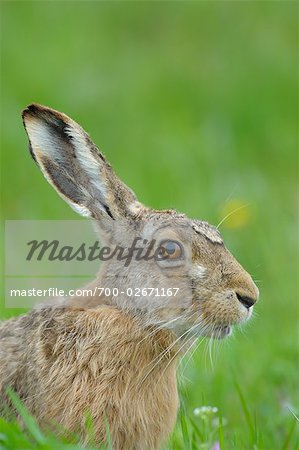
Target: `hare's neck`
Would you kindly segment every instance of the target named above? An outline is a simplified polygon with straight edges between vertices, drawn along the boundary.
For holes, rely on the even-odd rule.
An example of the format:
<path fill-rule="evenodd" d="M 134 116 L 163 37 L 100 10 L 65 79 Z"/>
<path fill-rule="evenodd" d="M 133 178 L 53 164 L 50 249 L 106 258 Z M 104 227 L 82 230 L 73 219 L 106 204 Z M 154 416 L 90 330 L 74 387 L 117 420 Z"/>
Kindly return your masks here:
<path fill-rule="evenodd" d="M 131 371 L 130 373 L 134 374 L 134 367 L 139 377 L 148 377 L 148 373 L 157 374 L 161 371 L 161 376 L 174 369 L 176 369 L 177 361 L 180 355 L 180 343 L 178 337 L 173 334 L 170 330 L 164 329 L 162 330 L 154 326 L 148 326 L 149 321 L 140 317 L 136 318 L 134 313 L 125 313 L 124 310 L 129 311 L 129 306 L 130 298 L 121 297 L 115 300 L 111 294 L 112 288 L 105 282 L 105 278 L 100 273 L 98 278 L 83 288 L 86 294 L 82 297 L 73 297 L 66 300 L 66 306 L 83 308 L 91 312 L 98 309 L 99 313 L 97 321 L 100 328 L 98 331 L 99 335 L 103 335 L 103 327 L 107 331 L 106 322 L 101 319 L 107 316 L 108 323 L 113 316 L 115 321 L 110 334 L 105 338 L 107 353 L 107 364 L 113 368 L 113 359 L 115 356 L 115 366 L 127 368 L 128 360 L 130 363 Z M 120 351 L 114 352 L 118 347 Z"/>
<path fill-rule="evenodd" d="M 125 328 L 125 333 L 121 328 L 118 336 L 119 342 L 116 346 L 121 346 L 122 350 L 115 355 L 119 365 L 121 359 L 126 372 L 128 368 L 128 361 L 131 369 L 131 373 L 134 379 L 137 373 L 137 378 L 144 380 L 151 374 L 153 379 L 155 376 L 162 377 L 176 369 L 177 361 L 179 353 L 179 349 L 176 338 L 172 332 L 168 330 L 161 330 L 154 327 L 149 327 L 143 326 L 141 322 L 124 313 L 118 312 L 122 318 L 122 324 L 126 324 Z"/>
<path fill-rule="evenodd" d="M 171 431 L 175 423 L 178 405 L 178 399 L 176 377 L 177 353 L 175 336 L 170 331 L 145 328 L 133 317 L 124 313 L 117 308 L 104 305 L 96 308 L 70 308 L 70 324 L 77 324 L 83 335 L 80 341 L 76 340 L 80 347 L 79 355 L 83 358 L 81 367 L 92 374 L 91 380 L 95 380 L 92 389 L 87 387 L 85 392 L 94 394 L 94 400 L 90 406 L 90 412 L 94 411 L 95 423 L 103 424 L 103 416 L 101 411 L 107 411 L 109 423 L 114 423 L 117 416 L 117 425 L 115 433 L 112 425 L 111 434 L 116 443 L 114 448 L 143 449 L 158 449 Z M 139 444 L 132 445 L 130 441 L 133 435 Z M 123 430 L 119 436 L 120 444 L 117 444 L 119 430 Z M 84 386 L 80 388 L 84 393 Z M 61 385 L 58 392 L 61 393 Z"/>
<path fill-rule="evenodd" d="M 154 328 L 149 327 L 142 331 L 135 344 L 135 348 L 132 353 L 132 362 L 138 370 L 138 378 L 144 382 L 151 377 L 156 380 L 155 382 L 161 381 L 165 375 L 165 377 L 175 374 L 179 352 L 177 341 L 172 332 L 165 330 L 157 330 Z"/>
<path fill-rule="evenodd" d="M 135 384 L 143 382 L 148 382 L 153 379 L 157 382 L 164 377 L 175 376 L 177 362 L 179 355 L 179 346 L 176 338 L 172 332 L 168 330 L 160 330 L 154 327 L 143 327 L 140 321 L 114 307 L 102 305 L 103 307 L 87 309 L 85 314 L 89 317 L 94 319 L 95 328 L 92 329 L 96 336 L 101 336 L 101 342 L 106 344 L 100 350 L 100 357 L 102 360 L 102 366 L 111 368 L 111 374 L 115 369 L 115 374 L 123 379 L 126 383 Z"/>

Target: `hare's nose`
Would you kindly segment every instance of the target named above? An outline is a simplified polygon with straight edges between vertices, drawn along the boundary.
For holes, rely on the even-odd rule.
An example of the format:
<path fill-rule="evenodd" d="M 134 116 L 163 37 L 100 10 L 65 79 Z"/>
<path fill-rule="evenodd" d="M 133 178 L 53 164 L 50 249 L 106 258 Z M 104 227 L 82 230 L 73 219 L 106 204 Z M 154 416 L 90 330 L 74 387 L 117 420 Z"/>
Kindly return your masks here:
<path fill-rule="evenodd" d="M 253 306 L 256 301 L 257 300 L 251 297 L 240 295 L 240 294 L 236 292 L 236 295 L 241 304 L 247 308 L 248 309 L 252 306 Z"/>

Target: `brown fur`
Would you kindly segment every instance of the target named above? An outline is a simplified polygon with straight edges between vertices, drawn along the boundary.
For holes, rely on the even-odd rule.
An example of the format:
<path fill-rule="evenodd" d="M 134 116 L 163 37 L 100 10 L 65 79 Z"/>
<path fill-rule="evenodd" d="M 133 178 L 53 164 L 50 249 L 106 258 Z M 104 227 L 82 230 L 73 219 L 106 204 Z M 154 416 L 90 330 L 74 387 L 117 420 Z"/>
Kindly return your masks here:
<path fill-rule="evenodd" d="M 97 441 L 105 441 L 106 432 L 105 417 L 108 423 L 114 450 L 158 450 L 167 439 L 175 423 L 178 404 L 176 369 L 178 357 L 199 335 L 222 338 L 229 334 L 232 325 L 248 320 L 258 296 L 258 291 L 250 276 L 227 250 L 217 229 L 205 222 L 190 219 L 174 210 L 155 211 L 140 204 L 134 193 L 119 180 L 106 160 L 80 126 L 63 114 L 39 105 L 31 105 L 23 113 L 24 124 L 30 140 L 30 151 L 48 181 L 73 208 L 94 220 L 105 244 L 129 246 L 136 237 L 157 242 L 157 249 L 165 240 L 179 243 L 182 250 L 177 259 L 142 261 L 133 260 L 128 267 L 115 258 L 102 264 L 98 276 L 89 288 L 99 287 L 118 288 L 120 292 L 130 288 L 179 288 L 177 296 L 167 298 L 120 295 L 107 298 L 90 296 L 68 298 L 54 304 L 44 305 L 24 316 L 4 322 L 0 327 L 0 393 L 4 405 L 6 385 L 12 387 L 43 426 L 57 427 L 79 433 L 83 442 L 88 442 L 84 415 L 89 412 L 93 420 Z"/>
<path fill-rule="evenodd" d="M 171 331 L 158 331 L 150 336 L 150 331 L 140 327 L 137 320 L 112 307 L 103 307 L 98 309 L 54 308 L 31 312 L 25 316 L 7 321 L 0 330 L 0 337 L 2 345 L 0 349 L 0 380 L 14 389 L 25 403 L 27 407 L 44 425 L 53 426 L 58 423 L 68 430 L 79 433 L 84 441 L 86 429 L 84 412 L 89 412 L 92 418 L 98 442 L 105 441 L 105 414 L 108 421 L 114 449 L 156 449 L 167 437 L 175 424 L 178 401 L 176 382 L 176 358 L 168 365 L 176 350 L 166 352 L 162 360 L 154 369 L 149 377 L 145 377 L 154 359 L 160 356 L 173 340 Z"/>

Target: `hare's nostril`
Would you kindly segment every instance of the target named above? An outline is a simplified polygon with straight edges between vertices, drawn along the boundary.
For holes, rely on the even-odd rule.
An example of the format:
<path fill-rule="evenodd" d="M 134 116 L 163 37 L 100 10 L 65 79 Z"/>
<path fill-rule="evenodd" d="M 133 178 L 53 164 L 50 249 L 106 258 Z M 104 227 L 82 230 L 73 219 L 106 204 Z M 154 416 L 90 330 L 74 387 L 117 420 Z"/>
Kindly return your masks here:
<path fill-rule="evenodd" d="M 249 297 L 240 295 L 241 294 L 236 293 L 236 295 L 241 304 L 247 308 L 248 309 L 255 304 L 255 300 Z"/>

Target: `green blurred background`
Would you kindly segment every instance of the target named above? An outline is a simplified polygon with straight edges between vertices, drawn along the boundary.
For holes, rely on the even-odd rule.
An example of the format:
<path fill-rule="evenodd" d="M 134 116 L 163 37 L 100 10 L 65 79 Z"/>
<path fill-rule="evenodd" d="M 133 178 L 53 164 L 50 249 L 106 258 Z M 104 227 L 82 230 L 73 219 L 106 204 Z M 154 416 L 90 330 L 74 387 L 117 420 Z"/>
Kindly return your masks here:
<path fill-rule="evenodd" d="M 259 448 L 283 449 L 294 419 L 288 407 L 298 412 L 298 285 L 297 232 L 295 218 L 295 197 L 298 169 L 298 135 L 296 129 L 298 117 L 298 2 L 2 2 L 2 134 L 2 205 L 5 219 L 73 219 L 78 217 L 57 195 L 45 181 L 30 157 L 20 117 L 20 110 L 33 101 L 47 105 L 66 113 L 82 124 L 109 159 L 118 174 L 137 194 L 144 203 L 157 208 L 173 207 L 189 215 L 216 224 L 234 209 L 242 207 L 222 223 L 221 230 L 228 247 L 257 281 L 261 293 L 255 319 L 216 350 L 213 367 L 201 346 L 181 377 L 182 392 L 189 415 L 195 407 L 205 404 L 218 407 L 226 423 L 224 431 L 227 448 L 254 448 L 234 383 L 235 377 L 242 390 L 253 421 L 257 423 Z M 2 304 L 1 317 L 21 313 L 7 309 Z M 287 448 L 296 448 L 298 441 L 293 433 Z"/>

